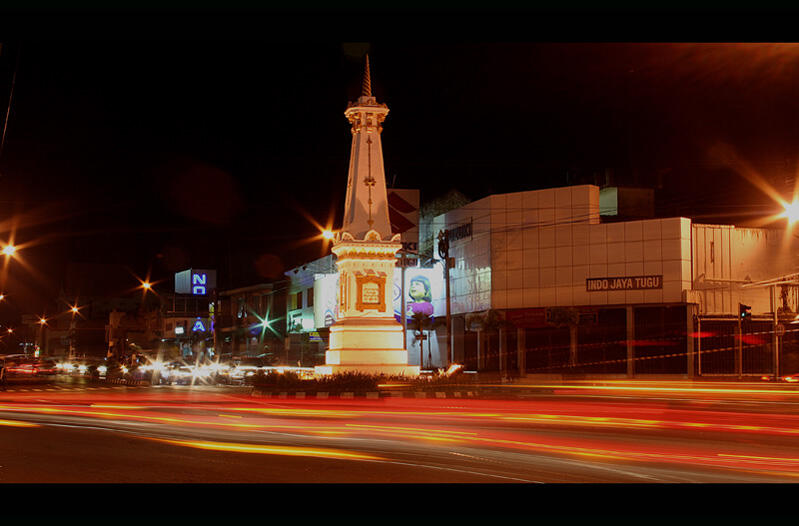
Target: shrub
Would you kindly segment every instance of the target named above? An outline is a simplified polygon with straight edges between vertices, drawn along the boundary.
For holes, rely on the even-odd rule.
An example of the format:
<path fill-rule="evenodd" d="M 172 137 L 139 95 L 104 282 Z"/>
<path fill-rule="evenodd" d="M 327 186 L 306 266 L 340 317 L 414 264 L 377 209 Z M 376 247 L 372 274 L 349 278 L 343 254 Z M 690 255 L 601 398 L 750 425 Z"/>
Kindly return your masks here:
<path fill-rule="evenodd" d="M 266 374 L 260 372 L 246 379 L 246 383 L 260 389 L 278 389 L 283 390 L 336 392 L 345 391 L 376 391 L 379 385 L 384 383 L 401 384 L 418 388 L 438 386 L 454 386 L 474 383 L 475 379 L 471 376 L 457 373 L 450 376 L 438 375 L 413 378 L 401 376 L 378 375 L 355 372 L 340 373 L 328 376 L 322 376 L 309 380 L 303 380 L 296 373 L 288 371 L 283 373 L 271 371 Z"/>
<path fill-rule="evenodd" d="M 288 371 L 283 373 L 271 371 L 265 375 L 261 372 L 248 378 L 246 382 L 260 388 L 284 389 L 314 391 L 339 391 L 376 390 L 378 384 L 384 377 L 377 375 L 372 375 L 354 372 L 343 373 L 306 380 L 301 379 L 296 373 Z"/>

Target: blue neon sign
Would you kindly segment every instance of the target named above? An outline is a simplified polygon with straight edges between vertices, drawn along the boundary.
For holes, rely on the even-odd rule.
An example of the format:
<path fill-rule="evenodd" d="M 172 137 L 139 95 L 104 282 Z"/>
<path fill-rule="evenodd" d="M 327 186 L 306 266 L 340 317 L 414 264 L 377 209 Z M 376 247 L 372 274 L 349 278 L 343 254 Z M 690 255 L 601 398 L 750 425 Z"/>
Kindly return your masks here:
<path fill-rule="evenodd" d="M 207 277 L 207 273 L 192 273 L 192 294 L 197 295 L 206 295 Z"/>

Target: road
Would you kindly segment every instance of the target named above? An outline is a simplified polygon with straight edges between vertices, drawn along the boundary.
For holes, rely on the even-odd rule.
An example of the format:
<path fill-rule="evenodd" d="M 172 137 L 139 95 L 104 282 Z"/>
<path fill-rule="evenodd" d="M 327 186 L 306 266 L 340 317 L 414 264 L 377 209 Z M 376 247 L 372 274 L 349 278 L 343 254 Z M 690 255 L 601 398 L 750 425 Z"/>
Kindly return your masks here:
<path fill-rule="evenodd" d="M 10 391 L 0 393 L 0 483 L 210 482 L 215 483 L 376 483 L 676 483 L 693 482 L 722 483 L 799 482 L 799 393 L 761 393 L 757 400 L 746 394 L 709 398 L 702 393 L 664 398 L 661 392 L 636 392 L 632 395 L 576 390 L 535 395 L 523 400 L 437 399 L 396 398 L 340 400 L 252 398 L 240 389 L 225 387 L 98 387 L 85 384 L 12 385 Z"/>

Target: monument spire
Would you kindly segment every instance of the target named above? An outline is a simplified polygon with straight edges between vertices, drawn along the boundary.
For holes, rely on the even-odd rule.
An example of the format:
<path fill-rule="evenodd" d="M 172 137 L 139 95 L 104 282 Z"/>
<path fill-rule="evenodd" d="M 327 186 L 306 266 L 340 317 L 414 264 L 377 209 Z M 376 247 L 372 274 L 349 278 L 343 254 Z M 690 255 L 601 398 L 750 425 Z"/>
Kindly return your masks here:
<path fill-rule="evenodd" d="M 366 55 L 360 96 L 357 101 L 348 103 L 345 115 L 351 124 L 352 139 L 347 191 L 341 233 L 347 232 L 356 239 L 363 239 L 369 231 L 376 231 L 382 240 L 388 241 L 392 236 L 391 226 L 389 218 L 381 139 L 382 123 L 389 111 L 387 106 L 378 102 L 372 94 L 369 57 Z"/>
<path fill-rule="evenodd" d="M 369 57 L 368 52 L 365 56 L 365 67 L 363 80 L 362 87 L 362 91 L 361 95 L 364 97 L 372 97 L 371 86 L 370 70 L 369 65 Z"/>

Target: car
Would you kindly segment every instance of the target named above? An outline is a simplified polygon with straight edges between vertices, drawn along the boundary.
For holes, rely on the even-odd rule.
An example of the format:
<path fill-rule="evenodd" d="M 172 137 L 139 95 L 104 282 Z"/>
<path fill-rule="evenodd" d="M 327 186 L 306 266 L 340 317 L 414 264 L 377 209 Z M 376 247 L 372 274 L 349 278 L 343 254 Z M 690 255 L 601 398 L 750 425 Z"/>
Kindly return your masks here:
<path fill-rule="evenodd" d="M 799 373 L 795 373 L 791 374 L 785 375 L 780 376 L 777 380 L 782 382 L 793 383 L 799 383 Z M 768 375 L 764 375 L 759 378 L 763 381 L 775 381 L 775 376 L 772 374 Z"/>
<path fill-rule="evenodd" d="M 180 362 L 176 362 L 168 365 L 160 370 L 161 383 L 169 385 L 204 385 L 217 383 L 212 373 L 207 367 L 203 366 L 187 365 Z"/>
<path fill-rule="evenodd" d="M 255 357 L 241 357 L 239 358 L 234 358 L 228 365 L 229 369 L 228 376 L 231 382 L 237 383 L 244 382 L 246 378 L 253 376 L 259 372 L 266 372 L 268 365 L 264 359 Z"/>
<path fill-rule="evenodd" d="M 50 360 L 42 360 L 21 355 L 8 355 L 4 359 L 8 381 L 16 380 L 52 381 L 57 373 L 57 366 L 55 362 Z"/>

